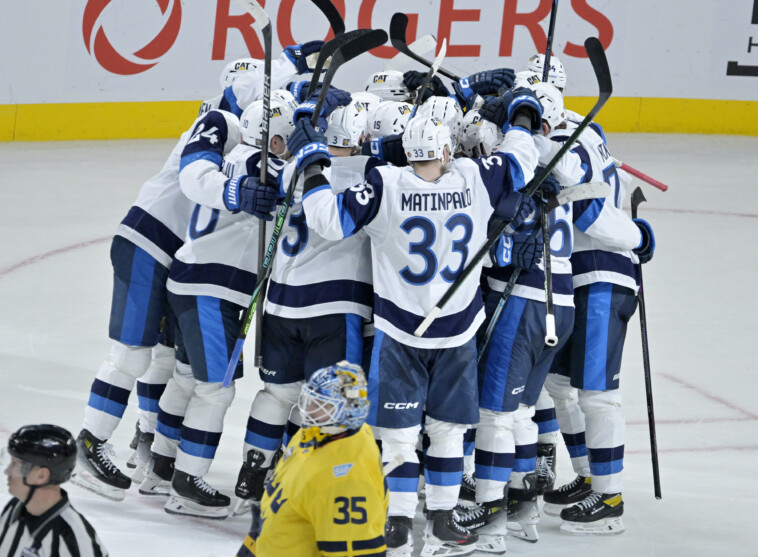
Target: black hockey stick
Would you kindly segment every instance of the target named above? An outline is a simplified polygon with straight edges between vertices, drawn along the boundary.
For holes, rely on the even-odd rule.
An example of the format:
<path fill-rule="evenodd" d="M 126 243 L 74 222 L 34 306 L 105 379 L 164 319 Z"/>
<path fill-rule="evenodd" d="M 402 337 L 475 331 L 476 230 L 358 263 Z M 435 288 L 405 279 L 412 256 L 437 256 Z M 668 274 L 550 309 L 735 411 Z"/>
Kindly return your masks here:
<path fill-rule="evenodd" d="M 550 248 L 551 242 L 549 220 L 548 216 L 550 212 L 544 211 L 540 215 L 541 226 L 543 233 L 543 258 L 546 310 L 546 316 L 545 323 L 546 327 L 545 344 L 548 346 L 556 346 L 558 342 L 555 325 L 555 316 L 553 300 L 552 266 Z M 555 24 L 557 17 L 557 12 L 558 0 L 554 0 L 552 5 L 550 19 L 543 70 L 542 81 L 546 83 L 549 75 L 550 63 Z"/>
<path fill-rule="evenodd" d="M 324 45 L 319 52 L 319 56 L 313 70 L 313 76 L 310 82 L 304 99 L 310 98 L 318 87 L 320 75 L 327 61 L 338 48 L 356 38 L 371 32 L 371 29 L 360 29 L 348 32 L 336 34 L 335 38 Z"/>
<path fill-rule="evenodd" d="M 332 0 L 311 0 L 327 18 L 335 36 L 335 37 L 345 32 L 345 23 L 340 13 L 331 1 Z"/>
<path fill-rule="evenodd" d="M 390 24 L 390 38 L 392 46 L 397 50 L 402 53 L 425 66 L 430 68 L 432 63 L 414 52 L 409 48 L 406 39 L 406 30 L 408 23 L 408 17 L 403 13 L 397 12 L 392 17 Z M 459 81 L 460 77 L 440 67 L 437 71 L 442 75 L 452 80 Z"/>
<path fill-rule="evenodd" d="M 224 386 L 230 386 L 254 314 L 263 288 L 267 281 L 281 230 L 291 203 L 297 181 L 297 173 L 294 172 L 278 214 L 273 232 L 261 267 L 258 272 L 256 286 L 252 295 L 250 305 L 243 317 L 241 329 L 239 334 L 223 380 Z M 333 53 L 330 66 L 324 78 L 320 94 L 311 119 L 311 122 L 315 127 L 335 72 L 341 65 L 366 52 L 383 44 L 387 41 L 387 34 L 382 30 L 373 30 L 368 33 L 356 37 L 351 41 L 345 43 Z M 318 75 L 314 73 L 311 83 L 318 80 Z"/>
<path fill-rule="evenodd" d="M 612 80 L 606 57 L 601 44 L 597 38 L 591 37 L 585 41 L 585 47 L 598 82 L 599 90 L 598 100 L 589 112 L 549 163 L 536 175 L 524 189 L 523 193 L 528 196 L 534 195 L 543 181 L 555 167 L 559 161 L 572 146 L 579 136 L 590 123 L 610 97 L 612 93 Z M 422 336 L 449 300 L 479 265 L 491 247 L 502 233 L 513 234 L 513 229 L 507 222 L 503 222 L 488 237 L 486 242 L 477 252 L 439 301 L 431 310 L 414 332 L 414 336 Z"/>
<path fill-rule="evenodd" d="M 641 265 L 639 266 L 640 284 L 638 296 L 643 360 L 649 429 L 655 498 L 662 499 L 660 480 L 656 430 L 654 412 L 651 373 L 648 340 L 646 311 L 643 286 Z M 638 205 L 646 200 L 641 188 L 637 187 L 633 192 L 631 198 L 631 211 L 633 220 L 637 218 Z"/>
<path fill-rule="evenodd" d="M 267 178 L 269 147 L 269 138 L 272 56 L 272 28 L 270 19 L 259 3 L 254 0 L 237 0 L 254 19 L 256 23 L 261 29 L 264 41 L 264 70 L 263 105 L 263 115 L 261 133 L 260 184 L 267 186 Z M 258 268 L 262 267 L 266 245 L 266 221 L 258 220 Z M 262 346 L 261 342 L 262 326 L 262 316 L 258 314 L 256 322 L 255 353 L 254 361 L 256 366 L 260 366 Z"/>
<path fill-rule="evenodd" d="M 409 118 L 410 119 L 414 118 L 419 107 L 423 101 L 423 93 L 428 87 L 432 79 L 438 70 L 445 56 L 447 46 L 446 39 L 443 40 L 440 51 L 426 75 L 420 87 L 417 92 L 415 102 Z"/>
<path fill-rule="evenodd" d="M 550 196 L 540 207 L 542 212 L 549 213 L 561 205 L 587 199 L 606 198 L 610 193 L 610 186 L 604 182 L 590 182 L 576 185 L 565 189 L 555 196 Z M 494 311 L 486 328 L 484 337 L 477 348 L 477 362 L 481 359 L 485 349 L 490 340 L 496 325 L 520 274 L 521 268 L 516 268 L 511 274 Z"/>

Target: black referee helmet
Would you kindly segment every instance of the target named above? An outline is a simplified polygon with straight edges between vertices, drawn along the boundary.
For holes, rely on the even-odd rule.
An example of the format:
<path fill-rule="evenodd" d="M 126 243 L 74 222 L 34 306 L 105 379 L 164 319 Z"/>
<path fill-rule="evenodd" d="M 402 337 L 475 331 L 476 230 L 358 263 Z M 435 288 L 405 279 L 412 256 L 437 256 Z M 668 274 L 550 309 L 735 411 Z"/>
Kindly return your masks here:
<path fill-rule="evenodd" d="M 8 450 L 9 454 L 27 464 L 48 468 L 50 472 L 49 484 L 60 484 L 66 482 L 70 477 L 75 467 L 77 451 L 75 441 L 70 432 L 63 428 L 52 424 L 41 424 L 24 426 L 10 436 L 8 443 Z"/>

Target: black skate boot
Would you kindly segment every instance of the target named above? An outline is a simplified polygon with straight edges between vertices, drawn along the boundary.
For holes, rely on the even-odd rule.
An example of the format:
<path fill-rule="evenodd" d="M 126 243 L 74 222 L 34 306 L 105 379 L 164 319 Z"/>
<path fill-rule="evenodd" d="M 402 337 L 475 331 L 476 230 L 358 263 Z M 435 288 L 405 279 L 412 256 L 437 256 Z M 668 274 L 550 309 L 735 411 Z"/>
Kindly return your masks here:
<path fill-rule="evenodd" d="M 230 499 L 208 484 L 199 476 L 193 476 L 179 470 L 175 470 L 171 484 L 170 497 L 164 508 L 167 513 L 172 514 L 193 516 L 202 518 L 221 519 L 227 518 Z"/>
<path fill-rule="evenodd" d="M 536 485 L 537 477 L 535 473 L 529 473 L 524 478 L 525 489 L 509 488 L 507 492 L 507 526 L 513 536 L 531 543 L 536 543 L 539 539 L 536 525 L 540 522 L 540 517 L 537 504 L 537 492 Z"/>
<path fill-rule="evenodd" d="M 137 468 L 136 453 L 140 436 L 141 431 L 139 425 L 139 419 L 135 426 L 135 434 L 130 442 L 129 447 L 132 451 L 132 452 L 126 464 L 127 468 L 132 469 Z"/>
<path fill-rule="evenodd" d="M 83 429 L 76 440 L 77 450 L 77 461 L 78 465 L 75 473 L 72 477 L 72 482 L 79 486 L 112 500 L 119 501 L 124 499 L 126 490 L 132 485 L 129 477 L 122 473 L 109 457 L 113 454 L 111 446 L 92 435 L 88 430 Z"/>
<path fill-rule="evenodd" d="M 556 444 L 540 443 L 537 445 L 536 480 L 535 487 L 539 496 L 544 495 L 545 493 L 554 489 L 555 480 L 556 456 Z"/>
<path fill-rule="evenodd" d="M 413 548 L 412 523 L 412 518 L 401 516 L 388 516 L 385 525 L 385 539 L 388 557 L 411 557 Z"/>
<path fill-rule="evenodd" d="M 471 503 L 475 503 L 476 499 L 476 481 L 473 475 L 471 474 L 464 473 L 462 477 L 461 486 L 459 494 L 459 500 L 466 501 Z"/>
<path fill-rule="evenodd" d="M 622 519 L 623 511 L 623 501 L 621 493 L 611 494 L 603 494 L 592 491 L 585 499 L 574 505 L 562 510 L 560 515 L 563 520 L 560 528 L 562 532 L 574 534 L 596 534 L 600 535 L 619 534 L 625 530 Z"/>
<path fill-rule="evenodd" d="M 428 510 L 427 521 L 423 536 L 424 546 L 420 555 L 425 556 L 443 555 L 450 556 L 472 554 L 477 548 L 478 534 L 467 529 L 456 522 L 454 515 L 454 510 Z"/>
<path fill-rule="evenodd" d="M 154 453 L 150 451 L 148 459 L 148 463 L 145 467 L 145 475 L 139 487 L 139 493 L 143 495 L 154 496 L 168 496 L 170 491 L 172 478 L 174 473 L 174 465 L 175 459 Z"/>
<path fill-rule="evenodd" d="M 550 516 L 560 516 L 561 511 L 566 507 L 580 502 L 588 496 L 592 490 L 590 477 L 577 476 L 573 481 L 560 487 L 556 490 L 546 492 L 543 496 L 543 500 L 544 504 L 543 509 L 544 513 Z"/>
<path fill-rule="evenodd" d="M 233 516 L 238 516 L 244 514 L 250 509 L 251 505 L 260 503 L 264 493 L 266 476 L 271 468 L 261 468 L 265 458 L 263 453 L 255 449 L 249 449 L 247 456 L 240 469 L 235 489 L 235 495 L 239 498 L 233 511 Z"/>

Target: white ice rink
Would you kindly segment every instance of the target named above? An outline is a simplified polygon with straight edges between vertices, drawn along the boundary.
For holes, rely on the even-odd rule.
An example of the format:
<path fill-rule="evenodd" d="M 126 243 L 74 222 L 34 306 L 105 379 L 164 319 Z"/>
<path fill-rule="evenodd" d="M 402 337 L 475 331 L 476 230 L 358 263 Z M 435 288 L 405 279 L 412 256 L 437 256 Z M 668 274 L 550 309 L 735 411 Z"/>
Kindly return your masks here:
<path fill-rule="evenodd" d="M 758 255 L 753 250 L 758 241 L 758 137 L 609 134 L 609 145 L 613 155 L 672 186 L 666 194 L 643 185 L 648 201 L 640 207 L 640 215 L 653 223 L 658 247 L 654 260 L 644 267 L 663 500 L 654 500 L 638 321 L 631 321 L 624 357 L 622 379 L 627 430 L 624 488 L 626 533 L 605 539 L 559 535 L 559 518 L 542 517 L 539 542 L 534 545 L 511 539 L 508 554 L 598 557 L 665 556 L 758 556 L 758 542 L 752 529 L 758 521 L 758 371 L 753 351 L 758 343 Z M 107 328 L 111 291 L 110 238 L 144 180 L 159 170 L 173 145 L 170 139 L 55 143 L 0 143 L 0 444 L 4 446 L 10 433 L 26 423 L 54 422 L 78 434 L 91 382 L 108 348 Z M 162 511 L 163 500 L 139 496 L 133 487 L 122 503 L 111 502 L 72 486 L 68 487 L 74 505 L 92 522 L 112 556 L 233 556 L 248 528 L 249 517 L 212 521 L 171 516 Z M 249 368 L 225 421 L 225 431 L 208 480 L 231 496 L 241 458 L 242 443 L 249 405 L 260 384 L 255 370 Z M 135 420 L 136 394 L 113 438 L 119 466 L 124 469 Z M 573 479 L 565 447 L 559 447 L 559 484 Z M 2 482 L 0 505 L 8 500 L 6 484 Z"/>

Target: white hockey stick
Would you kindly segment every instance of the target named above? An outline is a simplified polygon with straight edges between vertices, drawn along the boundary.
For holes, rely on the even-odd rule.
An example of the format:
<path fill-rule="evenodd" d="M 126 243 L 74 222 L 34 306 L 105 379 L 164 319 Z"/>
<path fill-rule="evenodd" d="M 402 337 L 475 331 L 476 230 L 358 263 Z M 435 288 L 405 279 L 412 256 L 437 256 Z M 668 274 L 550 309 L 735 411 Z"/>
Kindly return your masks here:
<path fill-rule="evenodd" d="M 413 52 L 420 56 L 422 56 L 431 51 L 436 49 L 437 43 L 436 39 L 432 34 L 428 34 L 421 37 L 409 45 L 408 48 Z M 414 63 L 414 60 L 408 56 L 402 53 L 399 53 L 388 61 L 385 66 L 385 70 L 394 70 L 401 71 L 413 63 Z"/>
<path fill-rule="evenodd" d="M 383 467 L 383 472 L 384 476 L 388 475 L 398 467 L 402 465 L 405 461 L 405 459 L 402 455 L 398 454 L 387 463 Z"/>
<path fill-rule="evenodd" d="M 411 112 L 410 119 L 413 119 L 423 99 L 423 93 L 427 88 L 444 60 L 446 54 L 447 44 L 446 39 L 443 39 L 439 54 L 435 59 L 432 65 L 424 79 L 421 86 L 416 93 L 416 98 L 414 106 Z"/>

